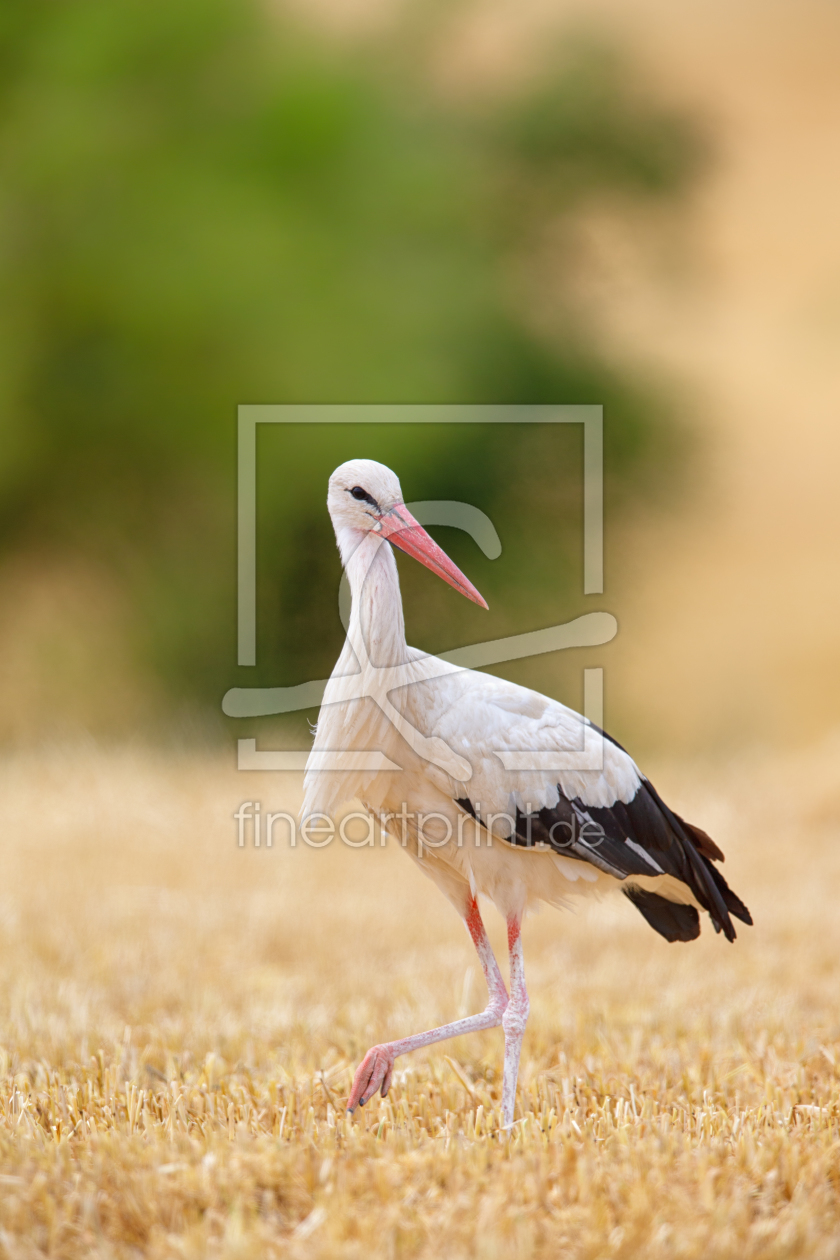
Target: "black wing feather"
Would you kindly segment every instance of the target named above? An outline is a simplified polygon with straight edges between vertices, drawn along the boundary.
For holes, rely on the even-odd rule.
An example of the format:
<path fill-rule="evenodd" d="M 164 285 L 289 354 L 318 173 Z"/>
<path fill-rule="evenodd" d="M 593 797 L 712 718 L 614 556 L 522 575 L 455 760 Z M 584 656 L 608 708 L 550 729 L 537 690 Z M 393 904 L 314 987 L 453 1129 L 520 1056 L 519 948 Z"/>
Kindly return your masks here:
<path fill-rule="evenodd" d="M 577 798 L 568 799 L 561 791 L 556 806 L 525 814 L 517 810 L 514 831 L 507 842 L 522 847 L 546 845 L 572 859 L 585 861 L 622 881 L 632 876 L 670 875 L 684 883 L 709 914 L 716 931 L 722 931 L 730 942 L 736 937 L 731 915 L 747 924 L 753 924 L 748 909 L 730 888 L 712 861 L 723 855 L 711 839 L 670 810 L 649 781 L 643 778 L 633 799 L 627 803 L 616 801 L 611 807 L 594 807 Z M 699 920 L 694 909 L 634 886 L 624 890 L 649 923 L 668 940 L 692 940 L 699 932 Z M 460 807 L 481 821 L 468 797 L 457 801 Z"/>
<path fill-rule="evenodd" d="M 629 886 L 623 889 L 624 894 L 637 908 L 649 924 L 669 942 L 694 940 L 700 935 L 700 924 L 698 912 L 694 906 L 673 902 L 657 894 L 635 886 Z"/>

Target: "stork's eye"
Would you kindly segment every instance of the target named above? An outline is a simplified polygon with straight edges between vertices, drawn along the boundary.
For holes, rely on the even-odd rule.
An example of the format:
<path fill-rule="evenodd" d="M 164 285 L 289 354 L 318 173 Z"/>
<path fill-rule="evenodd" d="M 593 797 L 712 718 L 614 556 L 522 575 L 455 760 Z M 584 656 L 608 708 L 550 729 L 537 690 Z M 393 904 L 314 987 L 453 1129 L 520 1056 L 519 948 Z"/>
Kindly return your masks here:
<path fill-rule="evenodd" d="M 367 502 L 378 509 L 378 505 L 375 499 L 365 490 L 359 486 L 355 486 L 350 491 L 351 495 L 357 500 Z"/>

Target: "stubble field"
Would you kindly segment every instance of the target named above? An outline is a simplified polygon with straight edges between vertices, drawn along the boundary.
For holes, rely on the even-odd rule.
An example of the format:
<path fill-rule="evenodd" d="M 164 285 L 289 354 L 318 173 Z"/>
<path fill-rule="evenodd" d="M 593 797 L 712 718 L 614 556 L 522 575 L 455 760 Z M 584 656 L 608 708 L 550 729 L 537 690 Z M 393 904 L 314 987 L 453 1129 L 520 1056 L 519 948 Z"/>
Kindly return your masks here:
<path fill-rule="evenodd" d="M 840 747 L 836 739 L 797 755 L 754 757 L 726 767 L 663 765 L 650 771 L 666 798 L 713 834 L 727 851 L 726 876 L 752 909 L 757 924 L 730 947 L 705 924 L 699 943 L 668 946 L 621 897 L 565 915 L 547 910 L 524 924 L 531 1006 L 513 1137 L 498 1134 L 502 1032 L 461 1039 L 399 1061 L 392 1092 L 347 1121 L 343 1108 L 355 1064 L 370 1044 L 483 1008 L 483 982 L 465 931 L 447 904 L 398 849 L 289 848 L 279 825 L 273 849 L 238 848 L 233 813 L 242 800 L 261 800 L 264 810 L 296 809 L 301 785 L 289 777 L 238 774 L 223 756 L 89 748 L 15 756 L 0 765 L 2 878 L 0 911 L 0 1254 L 10 1256 L 558 1257 L 834 1257 L 840 1255 L 840 1025 L 836 896 L 840 871 Z M 491 910 L 490 930 L 502 956 L 503 933 Z"/>

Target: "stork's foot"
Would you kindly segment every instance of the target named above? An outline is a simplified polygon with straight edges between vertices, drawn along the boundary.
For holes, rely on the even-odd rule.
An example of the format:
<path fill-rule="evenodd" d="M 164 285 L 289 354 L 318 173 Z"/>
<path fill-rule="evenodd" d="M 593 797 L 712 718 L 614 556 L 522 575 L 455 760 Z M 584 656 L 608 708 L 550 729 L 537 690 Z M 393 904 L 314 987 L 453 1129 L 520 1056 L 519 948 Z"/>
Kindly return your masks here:
<path fill-rule="evenodd" d="M 383 1097 L 387 1094 L 390 1085 L 396 1054 L 391 1046 L 385 1044 L 371 1047 L 356 1072 L 346 1110 L 351 1114 L 357 1106 L 364 1106 L 379 1088 Z"/>

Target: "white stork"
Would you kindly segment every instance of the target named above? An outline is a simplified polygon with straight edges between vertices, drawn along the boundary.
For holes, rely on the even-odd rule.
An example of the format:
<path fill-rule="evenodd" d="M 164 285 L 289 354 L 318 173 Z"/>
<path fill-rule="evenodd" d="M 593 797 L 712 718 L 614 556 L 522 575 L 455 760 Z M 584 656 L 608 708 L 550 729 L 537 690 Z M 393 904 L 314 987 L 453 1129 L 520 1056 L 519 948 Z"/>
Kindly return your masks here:
<path fill-rule="evenodd" d="M 750 925 L 751 915 L 712 863 L 724 857 L 710 837 L 669 809 L 623 748 L 604 735 L 600 770 L 557 769 L 555 765 L 580 747 L 589 721 L 552 699 L 496 677 L 454 666 L 407 646 L 394 546 L 415 558 L 472 601 L 486 608 L 484 599 L 405 508 L 398 478 L 386 466 L 361 458 L 342 464 L 330 478 L 327 502 L 353 599 L 347 639 L 326 690 L 305 777 L 304 816 L 331 815 L 345 803 L 357 798 L 404 847 L 455 905 L 476 947 L 490 995 L 482 1013 L 370 1049 L 356 1072 L 347 1111 L 388 1090 L 396 1057 L 441 1040 L 502 1025 L 505 1037 L 502 1126 L 512 1126 L 520 1051 L 529 1009 L 519 925 L 527 908 L 540 900 L 562 907 L 575 894 L 592 894 L 619 885 L 651 926 L 669 941 L 696 939 L 700 931 L 698 908 L 708 913 L 716 930 L 734 941 L 732 916 Z M 479 893 L 491 900 L 506 920 L 510 961 L 510 995 L 490 946 L 476 901 Z"/>

